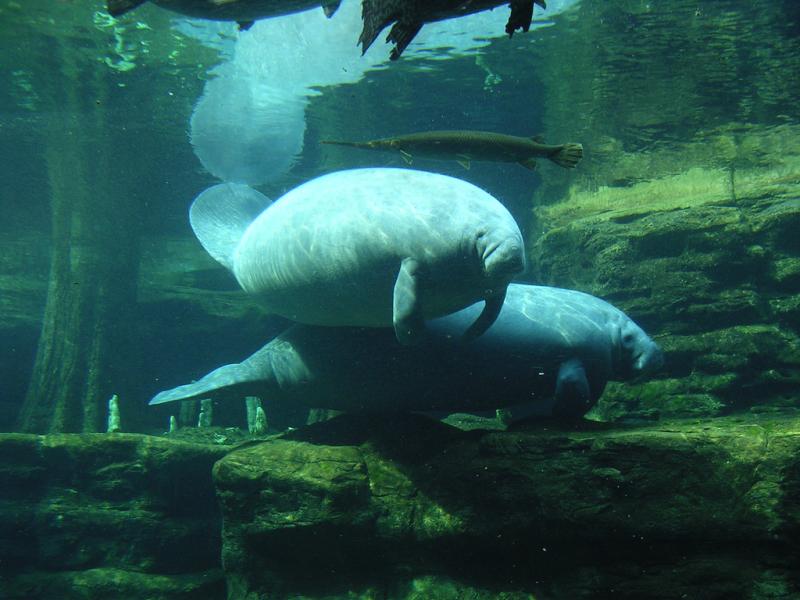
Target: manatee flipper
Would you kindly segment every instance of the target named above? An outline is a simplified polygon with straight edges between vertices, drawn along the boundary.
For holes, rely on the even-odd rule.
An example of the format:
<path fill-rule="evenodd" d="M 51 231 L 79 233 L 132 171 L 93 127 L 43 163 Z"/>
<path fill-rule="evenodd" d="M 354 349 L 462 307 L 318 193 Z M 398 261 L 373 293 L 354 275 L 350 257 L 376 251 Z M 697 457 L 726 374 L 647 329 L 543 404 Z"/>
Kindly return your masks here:
<path fill-rule="evenodd" d="M 331 2 L 326 3 L 322 6 L 324 13 L 327 18 L 331 18 L 335 13 L 338 9 L 340 5 L 340 0 L 336 0 Z"/>
<path fill-rule="evenodd" d="M 421 21 L 412 21 L 406 22 L 401 20 L 394 24 L 385 41 L 396 44 L 390 54 L 390 60 L 397 60 L 408 45 L 419 32 L 424 23 Z"/>
<path fill-rule="evenodd" d="M 419 343 L 426 333 L 419 288 L 420 266 L 416 260 L 406 257 L 402 262 L 394 287 L 393 300 L 393 324 L 396 336 L 399 342 L 404 345 L 409 345 Z"/>
<path fill-rule="evenodd" d="M 555 401 L 553 408 L 553 416 L 560 418 L 578 418 L 583 416 L 592 405 L 592 397 L 590 385 L 582 362 L 578 359 L 569 359 L 561 364 L 556 382 Z"/>
<path fill-rule="evenodd" d="M 365 53 L 375 40 L 381 31 L 391 23 L 397 20 L 402 16 L 405 0 L 362 0 L 362 15 L 363 27 L 358 42 L 362 47 L 362 55 Z"/>
<path fill-rule="evenodd" d="M 485 299 L 485 305 L 481 313 L 478 317 L 469 327 L 462 336 L 462 341 L 470 341 L 482 335 L 495 321 L 501 312 L 507 292 L 506 288 L 501 293 L 497 293 Z"/>
<path fill-rule="evenodd" d="M 117 17 L 145 3 L 148 0 L 107 0 L 106 7 L 107 5 L 107 11 L 112 17 Z"/>
<path fill-rule="evenodd" d="M 190 208 L 190 224 L 196 236 L 207 252 L 216 260 L 229 269 L 233 268 L 233 254 L 243 234 L 252 221 L 269 205 L 270 201 L 267 197 L 246 185 L 230 183 L 211 186 L 196 197 Z"/>
<path fill-rule="evenodd" d="M 525 32 L 529 31 L 531 25 L 533 14 L 533 5 L 538 4 L 543 8 L 547 8 L 544 0 L 511 0 L 510 4 L 511 8 L 511 13 L 505 28 L 506 33 L 511 37 L 518 28 Z"/>

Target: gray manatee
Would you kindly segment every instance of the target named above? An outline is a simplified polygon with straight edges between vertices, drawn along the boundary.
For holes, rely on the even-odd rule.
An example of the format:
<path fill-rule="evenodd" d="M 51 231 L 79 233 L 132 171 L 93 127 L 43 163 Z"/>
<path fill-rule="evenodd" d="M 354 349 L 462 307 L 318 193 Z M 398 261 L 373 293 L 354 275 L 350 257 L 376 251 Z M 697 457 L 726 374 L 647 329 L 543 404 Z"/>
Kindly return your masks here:
<path fill-rule="evenodd" d="M 464 335 L 475 338 L 488 328 L 500 312 L 508 283 L 525 268 L 522 234 L 510 213 L 494 197 L 470 183 L 443 175 L 407 169 L 372 168 L 341 171 L 322 176 L 295 188 L 264 209 L 267 198 L 243 184 L 218 184 L 198 195 L 190 210 L 190 224 L 201 243 L 214 258 L 231 270 L 244 290 L 261 298 L 268 311 L 305 324 L 339 326 L 394 327 L 398 340 L 406 345 L 423 339 L 426 319 L 443 316 L 483 299 L 486 306 Z"/>
<path fill-rule="evenodd" d="M 150 405 L 201 397 L 224 398 L 258 395 L 268 402 L 291 402 L 313 407 L 358 412 L 429 411 L 479 411 L 525 404 L 535 412 L 570 418 L 581 417 L 597 402 L 608 380 L 624 380 L 659 369 L 663 362 L 662 352 L 638 325 L 608 302 L 584 293 L 556 288 L 511 283 L 500 315 L 483 336 L 466 343 L 460 337 L 481 309 L 475 305 L 428 323 L 431 333 L 423 346 L 405 347 L 397 344 L 389 329 L 335 328 L 294 325 L 241 363 L 220 367 L 196 382 L 158 393 Z"/>
<path fill-rule="evenodd" d="M 303 11 L 322 6 L 326 16 L 332 16 L 338 7 L 341 0 L 106 0 L 107 9 L 110 15 L 118 17 L 149 1 L 166 9 L 193 17 L 214 20 L 224 20 L 237 21 L 245 29 L 251 25 L 253 21 L 264 18 L 279 16 Z"/>

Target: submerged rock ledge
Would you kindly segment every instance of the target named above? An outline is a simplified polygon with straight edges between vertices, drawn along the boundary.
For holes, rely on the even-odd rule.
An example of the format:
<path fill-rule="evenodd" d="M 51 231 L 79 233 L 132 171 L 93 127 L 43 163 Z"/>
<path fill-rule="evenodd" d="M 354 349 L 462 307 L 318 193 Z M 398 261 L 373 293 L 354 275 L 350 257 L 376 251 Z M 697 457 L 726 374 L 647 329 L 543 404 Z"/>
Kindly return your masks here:
<path fill-rule="evenodd" d="M 662 424 L 645 428 L 611 428 L 587 422 L 574 431 L 539 425 L 529 431 L 463 432 L 417 417 L 383 418 L 344 416 L 280 439 L 232 452 L 215 465 L 214 476 L 223 515 L 223 559 L 231 599 L 280 598 L 496 598 L 529 598 L 644 597 L 763 598 L 763 590 L 792 592 L 797 574 L 784 558 L 797 535 L 800 512 L 800 418 L 751 417 Z"/>
<path fill-rule="evenodd" d="M 212 465 L 230 449 L 225 447 L 185 443 L 158 437 L 135 434 L 79 434 L 41 435 L 0 433 L 0 598 L 7 599 L 55 599 L 197 600 L 224 597 L 224 579 L 219 568 L 220 524 L 210 473 Z"/>
<path fill-rule="evenodd" d="M 223 598 L 249 600 L 288 598 L 537 598 L 790 598 L 800 592 L 800 570 L 796 562 L 800 515 L 800 414 L 788 413 L 660 423 L 640 428 L 585 422 L 571 429 L 543 423 L 511 431 L 461 430 L 418 416 L 373 417 L 344 415 L 276 438 L 232 449 L 135 434 L 0 435 L 0 587 L 8 598 L 72 598 Z"/>

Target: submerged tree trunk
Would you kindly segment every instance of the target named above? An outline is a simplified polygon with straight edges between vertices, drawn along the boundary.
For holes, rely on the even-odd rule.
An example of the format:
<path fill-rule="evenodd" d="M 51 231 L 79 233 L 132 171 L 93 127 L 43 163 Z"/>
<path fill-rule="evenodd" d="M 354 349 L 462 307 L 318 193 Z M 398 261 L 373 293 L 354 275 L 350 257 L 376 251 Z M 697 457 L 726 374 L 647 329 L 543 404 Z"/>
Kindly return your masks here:
<path fill-rule="evenodd" d="M 43 324 L 31 381 L 19 416 L 18 429 L 29 432 L 90 432 L 104 428 L 107 400 L 116 390 L 115 374 L 121 374 L 126 358 L 121 354 L 128 338 L 128 325 L 134 304 L 138 253 L 138 223 L 132 203 L 121 186 L 112 182 L 112 158 L 118 164 L 120 157 L 113 153 L 114 143 L 105 106 L 104 71 L 83 60 L 83 72 L 70 58 L 69 51 L 62 48 L 60 77 L 50 73 L 52 80 L 46 84 L 53 107 L 44 142 L 52 214 L 51 267 Z"/>

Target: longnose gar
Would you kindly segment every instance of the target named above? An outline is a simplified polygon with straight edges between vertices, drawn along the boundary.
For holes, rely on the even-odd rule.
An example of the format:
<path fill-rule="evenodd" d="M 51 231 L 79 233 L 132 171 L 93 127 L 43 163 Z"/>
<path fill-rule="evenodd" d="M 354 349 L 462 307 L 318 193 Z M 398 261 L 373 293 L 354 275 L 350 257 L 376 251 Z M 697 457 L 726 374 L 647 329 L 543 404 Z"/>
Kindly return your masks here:
<path fill-rule="evenodd" d="M 471 161 L 488 161 L 517 163 L 529 169 L 534 169 L 536 165 L 536 158 L 545 158 L 564 168 L 574 168 L 583 156 L 583 148 L 581 144 L 570 143 L 559 145 L 546 145 L 537 138 L 530 138 L 490 132 L 467 131 L 431 131 L 361 142 L 324 140 L 320 143 L 378 150 L 398 151 L 407 164 L 411 164 L 414 157 L 419 157 L 442 160 L 455 160 L 465 168 L 469 170 Z"/>

